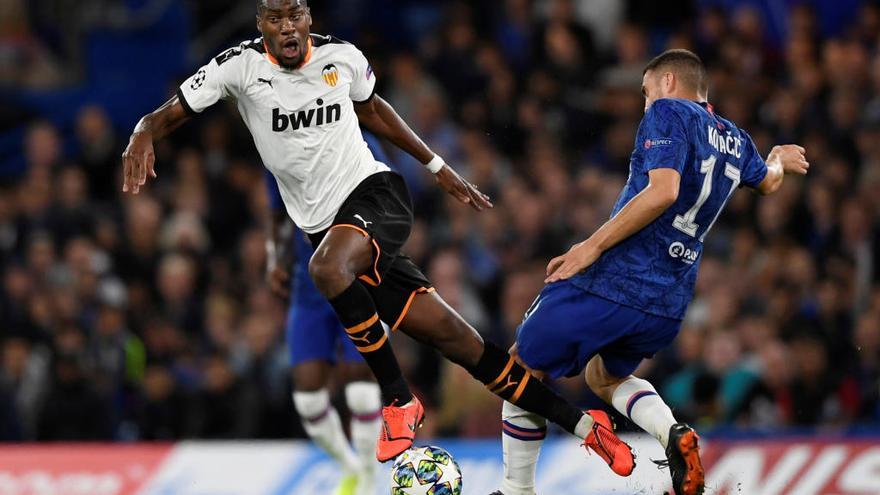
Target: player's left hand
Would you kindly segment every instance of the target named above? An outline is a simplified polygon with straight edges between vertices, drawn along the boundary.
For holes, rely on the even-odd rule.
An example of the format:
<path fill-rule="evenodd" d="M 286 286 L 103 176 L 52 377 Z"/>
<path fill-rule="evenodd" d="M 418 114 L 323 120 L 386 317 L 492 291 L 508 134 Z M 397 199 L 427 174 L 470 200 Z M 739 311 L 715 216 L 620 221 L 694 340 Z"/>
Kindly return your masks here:
<path fill-rule="evenodd" d="M 290 270 L 276 264 L 267 270 L 266 278 L 271 291 L 277 296 L 285 300 L 287 300 L 290 296 Z"/>
<path fill-rule="evenodd" d="M 590 266 L 601 256 L 601 252 L 585 242 L 582 242 L 575 245 L 565 254 L 552 259 L 547 266 L 545 283 L 551 283 L 569 278 L 584 270 Z"/>
<path fill-rule="evenodd" d="M 131 135 L 130 141 L 125 150 L 122 156 L 123 162 L 123 172 L 124 182 L 122 191 L 134 194 L 138 194 L 141 186 L 145 185 L 148 177 L 155 178 L 157 177 L 154 166 L 155 164 L 155 156 L 153 144 L 152 134 L 148 132 L 136 132 Z"/>
<path fill-rule="evenodd" d="M 472 184 L 464 179 L 448 165 L 444 165 L 435 175 L 438 184 L 447 192 L 458 199 L 462 203 L 468 204 L 477 211 L 481 211 L 486 208 L 494 208 L 488 196 L 482 193 Z"/>
<path fill-rule="evenodd" d="M 803 147 L 796 145 L 776 145 L 771 151 L 771 155 L 778 155 L 779 159 L 783 166 L 783 170 L 787 174 L 806 175 L 810 167 L 809 163 L 806 159 L 806 151 Z"/>

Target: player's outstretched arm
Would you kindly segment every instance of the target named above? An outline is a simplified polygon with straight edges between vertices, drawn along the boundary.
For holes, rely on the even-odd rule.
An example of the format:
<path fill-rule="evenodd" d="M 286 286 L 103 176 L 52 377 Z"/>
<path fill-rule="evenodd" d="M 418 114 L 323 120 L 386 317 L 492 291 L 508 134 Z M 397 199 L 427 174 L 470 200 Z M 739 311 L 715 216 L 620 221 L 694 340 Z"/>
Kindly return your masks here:
<path fill-rule="evenodd" d="M 180 101 L 176 94 L 164 104 L 153 112 L 140 119 L 132 134 L 128 145 L 122 155 L 124 174 L 123 192 L 139 193 L 139 187 L 145 185 L 148 175 L 153 178 L 157 177 L 154 167 L 155 159 L 153 144 L 154 140 L 159 140 L 187 121 L 189 116 Z"/>
<path fill-rule="evenodd" d="M 376 94 L 365 102 L 355 104 L 355 109 L 360 123 L 373 133 L 390 141 L 395 145 L 429 167 L 435 175 L 436 179 L 442 188 L 463 203 L 468 204 L 478 211 L 493 207 L 489 197 L 482 193 L 472 184 L 465 180 L 430 149 L 386 101 Z"/>
<path fill-rule="evenodd" d="M 612 218 L 605 223 L 591 236 L 586 240 L 573 246 L 567 253 L 551 260 L 547 267 L 545 284 L 567 279 L 592 265 L 604 252 L 640 230 L 657 218 L 677 200 L 681 175 L 674 169 L 666 168 L 657 168 L 649 171 L 649 185 L 635 196 Z"/>
<path fill-rule="evenodd" d="M 765 177 L 756 189 L 761 195 L 767 195 L 776 191 L 781 187 L 785 174 L 793 174 L 804 175 L 808 172 L 809 166 L 805 156 L 805 149 L 797 145 L 780 145 L 774 147 L 771 151 L 766 161 L 767 169 L 767 173 Z"/>

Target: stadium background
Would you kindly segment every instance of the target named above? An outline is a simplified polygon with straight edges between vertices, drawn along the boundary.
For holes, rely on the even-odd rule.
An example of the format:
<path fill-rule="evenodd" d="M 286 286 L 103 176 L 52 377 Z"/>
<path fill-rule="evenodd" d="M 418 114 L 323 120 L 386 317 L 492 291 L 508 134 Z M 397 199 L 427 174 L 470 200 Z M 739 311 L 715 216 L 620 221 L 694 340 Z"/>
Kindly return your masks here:
<path fill-rule="evenodd" d="M 540 286 L 546 261 L 600 226 L 624 182 L 636 127 L 644 109 L 638 86 L 645 61 L 667 47 L 690 47 L 703 57 L 711 74 L 710 99 L 718 112 L 749 130 L 763 154 L 775 143 L 797 142 L 807 147 L 812 173 L 804 180 L 788 179 L 779 195 L 761 199 L 745 191 L 737 193 L 707 240 L 696 296 L 676 345 L 639 370 L 657 385 L 679 416 L 717 439 L 788 435 L 880 436 L 880 230 L 880 7 L 875 1 L 807 1 L 495 0 L 489 1 L 313 0 L 314 31 L 354 41 L 372 61 L 382 94 L 434 149 L 495 200 L 495 209 L 477 214 L 443 196 L 421 165 L 390 147 L 393 165 L 407 177 L 419 217 L 406 251 L 425 269 L 442 295 L 487 337 L 505 346 Z M 0 441 L 113 442 L 303 438 L 291 404 L 282 329 L 285 309 L 264 284 L 264 229 L 267 204 L 259 159 L 232 103 L 219 105 L 156 146 L 158 179 L 137 197 L 122 197 L 119 157 L 137 117 L 157 107 L 187 75 L 224 48 L 256 36 L 251 0 L 205 2 L 165 0 L 3 0 L 0 17 Z M 498 438 L 499 402 L 459 369 L 405 337 L 395 335 L 394 344 L 407 375 L 430 409 L 423 437 Z M 559 390 L 585 407 L 598 405 L 579 379 L 557 383 Z M 0 456 L 19 452 L 7 445 Z"/>

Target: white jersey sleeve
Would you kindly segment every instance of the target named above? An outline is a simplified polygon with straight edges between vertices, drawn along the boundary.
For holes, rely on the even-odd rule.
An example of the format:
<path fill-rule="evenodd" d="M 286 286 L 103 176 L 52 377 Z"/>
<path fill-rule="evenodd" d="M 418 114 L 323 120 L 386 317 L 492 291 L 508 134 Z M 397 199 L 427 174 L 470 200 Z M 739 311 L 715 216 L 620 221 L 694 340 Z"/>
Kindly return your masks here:
<path fill-rule="evenodd" d="M 221 99 L 237 98 L 243 86 L 242 82 L 246 73 L 245 57 L 240 56 L 245 48 L 241 46 L 229 49 L 214 58 L 181 84 L 178 91 L 178 96 L 185 109 L 190 113 L 200 113 Z"/>
<path fill-rule="evenodd" d="M 376 79 L 370 64 L 361 51 L 353 47 L 349 62 L 350 68 L 352 72 L 352 81 L 349 94 L 351 100 L 357 103 L 364 102 L 370 99 L 374 92 L 376 83 Z"/>

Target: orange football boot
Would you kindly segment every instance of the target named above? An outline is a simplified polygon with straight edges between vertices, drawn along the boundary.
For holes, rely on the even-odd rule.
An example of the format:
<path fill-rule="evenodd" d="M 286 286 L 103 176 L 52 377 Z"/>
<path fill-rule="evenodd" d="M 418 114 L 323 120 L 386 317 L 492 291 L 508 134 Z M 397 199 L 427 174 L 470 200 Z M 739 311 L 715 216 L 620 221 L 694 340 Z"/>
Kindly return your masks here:
<path fill-rule="evenodd" d="M 610 418 L 606 412 L 599 410 L 590 410 L 585 412 L 592 417 L 594 421 L 591 431 L 584 440 L 584 446 L 597 453 L 611 468 L 617 474 L 621 476 L 629 476 L 635 468 L 635 459 L 631 447 L 619 438 L 614 432 L 614 428 Z"/>
<path fill-rule="evenodd" d="M 418 398 L 413 395 L 413 399 L 405 405 L 397 407 L 396 402 L 392 405 L 383 407 L 382 412 L 383 426 L 377 443 L 376 456 L 378 461 L 385 462 L 398 456 L 412 446 L 417 428 L 421 427 L 425 415 L 424 408 Z"/>
<path fill-rule="evenodd" d="M 669 466 L 673 482 L 673 487 L 676 495 L 703 495 L 705 487 L 705 475 L 700 458 L 699 437 L 693 428 L 683 423 L 677 423 L 670 428 L 668 445 L 666 449 L 667 461 L 655 461 L 659 466 Z"/>

